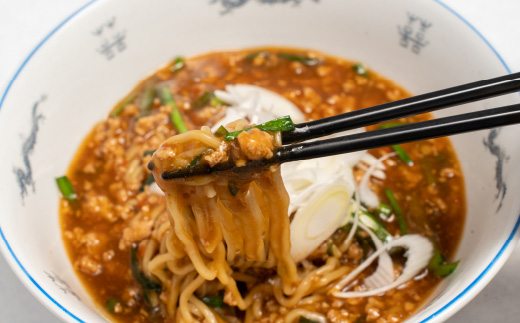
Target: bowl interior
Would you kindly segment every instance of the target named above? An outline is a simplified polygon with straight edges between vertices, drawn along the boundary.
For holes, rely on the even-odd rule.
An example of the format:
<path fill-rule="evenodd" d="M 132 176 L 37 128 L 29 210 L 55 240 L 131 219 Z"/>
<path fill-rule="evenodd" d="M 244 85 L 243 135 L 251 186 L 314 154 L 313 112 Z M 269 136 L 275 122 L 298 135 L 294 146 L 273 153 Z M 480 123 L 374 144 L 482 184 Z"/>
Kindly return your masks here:
<path fill-rule="evenodd" d="M 416 94 L 507 73 L 507 67 L 480 35 L 455 14 L 438 2 L 401 1 L 390 4 L 383 0 L 369 2 L 311 1 L 238 1 L 188 2 L 184 1 L 156 0 L 152 6 L 139 1 L 110 0 L 89 5 L 42 44 L 26 63 L 10 87 L 0 108 L 0 145 L 5 153 L 0 156 L 0 177 L 4 182 L 0 189 L 2 251 L 21 280 L 46 305 L 64 320 L 95 322 L 103 321 L 73 272 L 62 243 L 58 215 L 58 193 L 53 180 L 65 172 L 78 146 L 95 123 L 106 116 L 110 108 L 148 74 L 178 55 L 188 56 L 216 50 L 272 45 L 308 48 L 362 62 Z M 520 192 L 520 169 L 511 167 L 520 161 L 520 153 L 513 141 L 520 133 L 517 126 L 456 136 L 452 138 L 465 174 L 468 207 L 464 235 L 456 258 L 462 260 L 458 270 L 442 282 L 428 305 L 421 309 L 410 321 L 443 321 L 466 303 L 490 280 L 507 256 L 509 243 L 516 229 L 519 204 L 513 197 Z M 508 104 L 516 100 L 516 94 L 489 101 L 480 102 L 436 113 L 441 116 Z"/>

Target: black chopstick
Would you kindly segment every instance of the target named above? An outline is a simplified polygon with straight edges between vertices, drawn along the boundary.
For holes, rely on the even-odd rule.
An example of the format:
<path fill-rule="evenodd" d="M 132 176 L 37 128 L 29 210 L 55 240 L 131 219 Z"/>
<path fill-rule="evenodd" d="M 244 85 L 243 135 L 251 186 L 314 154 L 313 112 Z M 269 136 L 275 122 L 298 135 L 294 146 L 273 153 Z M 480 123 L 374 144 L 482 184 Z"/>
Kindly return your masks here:
<path fill-rule="evenodd" d="M 309 122 L 297 124 L 295 130 L 282 133 L 282 144 L 288 144 L 325 136 L 330 134 L 375 124 L 385 121 L 437 110 L 502 95 L 520 90 L 520 72 L 495 78 L 474 82 L 391 102 Z"/>
<path fill-rule="evenodd" d="M 266 168 L 275 164 L 322 157 L 369 149 L 428 139 L 509 125 L 520 123 L 520 104 L 513 105 L 490 109 L 410 124 L 323 140 L 282 146 L 276 149 L 273 158 L 259 161 L 251 161 L 242 167 L 236 167 L 233 162 L 221 163 L 211 168 L 207 165 L 163 173 L 162 178 L 166 180 L 215 173 L 223 171 L 233 171 L 238 172 Z"/>
<path fill-rule="evenodd" d="M 473 112 L 394 127 L 344 136 L 330 139 L 283 146 L 278 148 L 271 164 L 315 158 L 387 146 L 457 134 L 516 124 L 520 123 L 520 104 Z"/>

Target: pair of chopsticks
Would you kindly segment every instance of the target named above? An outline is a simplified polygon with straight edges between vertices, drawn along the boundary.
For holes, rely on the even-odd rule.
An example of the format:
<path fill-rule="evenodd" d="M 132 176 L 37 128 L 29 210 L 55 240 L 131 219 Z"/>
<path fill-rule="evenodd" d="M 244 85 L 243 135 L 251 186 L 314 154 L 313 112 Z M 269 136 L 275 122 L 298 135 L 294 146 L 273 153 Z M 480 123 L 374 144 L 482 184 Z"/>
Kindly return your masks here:
<path fill-rule="evenodd" d="M 297 124 L 293 131 L 282 132 L 282 146 L 276 149 L 273 157 L 269 159 L 249 162 L 243 167 L 236 167 L 233 162 L 220 163 L 211 168 L 206 165 L 162 173 L 162 178 L 166 180 L 226 171 L 244 171 L 292 161 L 302 160 L 334 155 L 440 137 L 520 123 L 520 104 L 506 106 L 394 127 L 304 143 L 304 141 L 329 135 L 336 133 L 422 113 L 429 112 L 519 91 L 520 87 L 520 72 L 496 78 L 474 82 L 375 106 L 313 121 Z"/>

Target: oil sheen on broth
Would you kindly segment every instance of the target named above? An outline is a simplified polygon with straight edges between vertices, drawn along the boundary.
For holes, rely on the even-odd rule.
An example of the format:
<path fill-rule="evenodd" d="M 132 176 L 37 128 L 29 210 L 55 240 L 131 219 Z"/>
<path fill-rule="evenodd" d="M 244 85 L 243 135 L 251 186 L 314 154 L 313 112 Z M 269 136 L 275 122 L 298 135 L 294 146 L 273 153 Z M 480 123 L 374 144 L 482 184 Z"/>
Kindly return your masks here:
<path fill-rule="evenodd" d="M 174 61 L 141 83 L 102 121 L 96 124 L 79 149 L 66 174 L 79 198 L 73 203 L 62 198 L 60 205 L 63 238 L 75 271 L 95 301 L 116 322 L 176 322 L 164 305 L 167 298 L 165 291 L 143 288 L 143 283 L 136 278 L 136 259 L 142 259 L 154 234 L 167 232 L 169 227 L 165 196 L 150 186 L 151 180 L 147 166 L 153 152 L 166 139 L 178 133 L 170 120 L 172 107 L 161 103 L 157 95 L 157 89 L 169 87 L 185 124 L 189 130 L 218 124 L 226 105 L 212 95 L 213 91 L 222 89 L 231 84 L 251 84 L 276 92 L 295 104 L 309 121 L 408 97 L 409 93 L 394 83 L 359 64 L 313 51 L 284 48 L 258 48 L 249 50 L 218 52 Z M 418 233 L 432 241 L 443 259 L 450 260 L 458 245 L 465 217 L 464 185 L 460 166 L 450 142 L 446 137 L 401 145 L 414 164 L 407 164 L 397 156 L 386 159 L 385 179 L 372 179 L 369 184 L 382 203 L 391 205 L 385 190 L 390 190 L 398 201 L 408 233 Z M 420 279 L 410 280 L 401 287 L 376 296 L 343 299 L 327 295 L 305 305 L 306 310 L 320 313 L 331 322 L 400 322 L 414 313 L 433 290 L 441 278 L 426 268 Z M 195 294 L 212 307 L 222 321 L 243 321 L 246 314 L 218 292 L 212 294 L 209 286 Z M 354 268 L 374 250 L 369 238 L 360 232 L 340 258 L 342 266 Z M 267 293 L 255 305 L 260 316 L 251 321 L 257 322 L 281 322 L 290 309 L 279 304 L 274 296 Z M 317 266 L 326 262 L 332 244 L 338 244 L 348 236 L 349 228 L 345 226 L 340 228 L 304 261 Z M 390 234 L 397 236 L 401 234 L 398 218 L 392 216 L 378 219 Z M 261 283 L 272 281 L 276 274 L 273 269 L 253 272 Z M 410 123 L 430 119 L 430 113 L 396 120 L 390 123 Z M 254 289 L 256 282 L 246 280 L 238 284 L 241 294 Z M 392 147 L 368 150 L 377 159 L 393 151 Z M 354 177 L 359 183 L 367 168 L 355 166 Z M 398 252 L 393 256 L 397 267 L 406 259 Z M 366 270 L 365 277 L 373 270 L 373 266 Z M 157 277 L 146 277 L 157 284 Z M 378 215 L 379 210 L 371 209 L 371 213 Z M 367 130 L 377 129 L 377 124 Z"/>

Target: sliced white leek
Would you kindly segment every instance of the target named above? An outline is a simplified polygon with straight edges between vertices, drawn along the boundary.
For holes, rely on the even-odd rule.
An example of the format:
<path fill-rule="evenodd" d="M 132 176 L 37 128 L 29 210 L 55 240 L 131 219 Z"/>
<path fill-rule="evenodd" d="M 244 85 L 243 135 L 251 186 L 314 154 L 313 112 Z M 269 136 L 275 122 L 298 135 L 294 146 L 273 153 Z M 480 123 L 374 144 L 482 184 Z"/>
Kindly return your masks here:
<path fill-rule="evenodd" d="M 376 248 L 376 251 L 383 249 L 381 253 L 378 258 L 378 264 L 376 269 L 373 274 L 368 277 L 364 278 L 364 285 L 371 289 L 375 289 L 389 284 L 394 281 L 394 270 L 392 260 L 390 256 L 384 247 L 383 243 L 380 240 L 372 230 L 366 226 L 360 221 L 359 227 L 365 231 L 369 234 Z"/>
<path fill-rule="evenodd" d="M 409 234 L 400 237 L 388 243 L 382 248 L 375 252 L 354 270 L 336 284 L 332 293 L 333 296 L 341 298 L 362 297 L 366 297 L 381 294 L 402 284 L 408 281 L 421 272 L 428 264 L 433 254 L 433 245 L 428 239 L 417 234 Z M 364 291 L 340 291 L 358 275 L 374 262 L 373 261 L 380 256 L 380 254 L 398 246 L 403 247 L 407 250 L 405 254 L 407 260 L 402 271 L 400 276 L 396 280 L 389 284 L 377 288 Z"/>
<path fill-rule="evenodd" d="M 298 262 L 304 259 L 335 231 L 343 220 L 345 216 L 350 198 L 350 194 L 345 183 L 338 183 L 321 187 L 316 190 L 309 199 L 298 208 L 291 223 L 290 231 L 291 241 L 291 254 L 294 260 Z"/>

